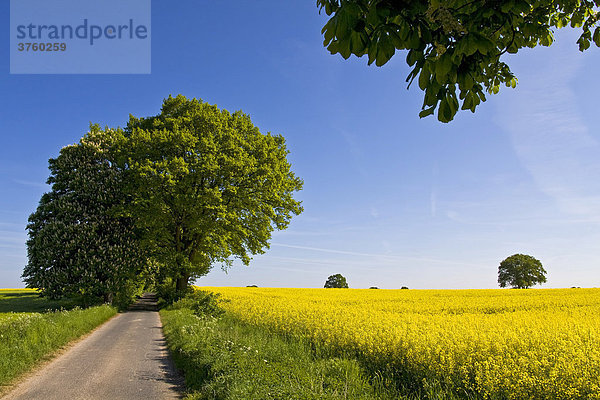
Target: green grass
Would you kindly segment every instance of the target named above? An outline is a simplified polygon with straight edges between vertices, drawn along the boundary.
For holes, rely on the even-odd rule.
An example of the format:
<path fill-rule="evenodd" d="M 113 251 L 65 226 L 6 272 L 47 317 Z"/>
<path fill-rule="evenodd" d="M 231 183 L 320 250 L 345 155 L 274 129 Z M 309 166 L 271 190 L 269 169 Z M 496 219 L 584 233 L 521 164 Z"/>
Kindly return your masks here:
<path fill-rule="evenodd" d="M 0 326 L 0 393 L 20 375 L 34 367 L 38 363 L 47 358 L 69 342 L 83 335 L 116 314 L 116 309 L 106 305 L 82 309 L 63 310 L 53 311 L 72 304 L 67 302 L 49 301 L 38 297 L 37 292 L 30 290 L 0 290 Z"/>
<path fill-rule="evenodd" d="M 55 310 L 63 308 L 72 308 L 74 305 L 72 301 L 68 300 L 61 300 L 55 301 L 41 298 L 36 290 L 32 289 L 0 289 L 0 313 L 44 312 L 50 310 Z"/>
<path fill-rule="evenodd" d="M 328 354 L 327 349 L 319 349 L 307 341 L 299 338 L 288 338 L 269 333 L 263 329 L 246 324 L 228 315 L 217 318 L 196 316 L 187 308 L 175 310 L 161 310 L 161 316 L 168 345 L 177 366 L 184 372 L 189 393 L 188 399 L 225 399 L 230 400 L 265 399 L 399 399 L 416 398 L 416 396 L 405 397 L 378 384 L 378 380 L 368 376 L 356 359 Z"/>
<path fill-rule="evenodd" d="M 316 343 L 307 337 L 282 334 L 243 321 L 224 311 L 218 294 L 197 291 L 160 312 L 168 347 L 178 368 L 184 372 L 189 399 L 235 400 L 256 399 L 351 399 L 366 400 L 377 399 L 411 400 L 415 399 L 438 400 L 473 399 L 472 395 L 459 396 L 447 388 L 429 385 L 406 386 L 399 383 L 397 371 L 389 366 L 375 368 L 350 349 L 345 350 Z"/>

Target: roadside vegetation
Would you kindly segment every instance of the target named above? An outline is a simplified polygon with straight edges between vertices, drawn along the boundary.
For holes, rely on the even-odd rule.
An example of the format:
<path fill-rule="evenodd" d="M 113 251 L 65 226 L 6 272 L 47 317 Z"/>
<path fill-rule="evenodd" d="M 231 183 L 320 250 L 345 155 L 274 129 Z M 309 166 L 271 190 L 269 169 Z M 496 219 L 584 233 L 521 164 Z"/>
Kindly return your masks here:
<path fill-rule="evenodd" d="M 598 289 L 494 290 L 360 290 L 245 288 L 203 288 L 215 293 L 201 291 L 162 312 L 168 344 L 193 393 L 191 398 L 206 399 L 280 398 L 423 399 L 482 399 L 513 400 L 528 399 L 551 400 L 600 399 L 600 322 Z"/>
<path fill-rule="evenodd" d="M 368 375 L 357 360 L 303 338 L 283 335 L 244 322 L 223 310 L 219 304 L 220 298 L 208 292 L 197 292 L 191 297 L 187 297 L 160 312 L 168 345 L 177 367 L 184 373 L 189 392 L 187 399 L 221 399 L 225 400 L 268 399 L 405 399 L 430 398 L 449 399 L 453 397 L 437 396 L 433 391 L 403 396 L 395 389 L 390 389 L 380 377 Z"/>
<path fill-rule="evenodd" d="M 51 301 L 40 297 L 37 291 L 29 289 L 12 289 L 10 290 L 0 290 L 0 394 L 20 375 L 29 370 L 41 361 L 48 358 L 58 350 L 73 340 L 85 334 L 111 317 L 116 314 L 116 309 L 107 305 L 98 306 L 85 309 L 74 307 L 72 303 L 65 301 Z"/>

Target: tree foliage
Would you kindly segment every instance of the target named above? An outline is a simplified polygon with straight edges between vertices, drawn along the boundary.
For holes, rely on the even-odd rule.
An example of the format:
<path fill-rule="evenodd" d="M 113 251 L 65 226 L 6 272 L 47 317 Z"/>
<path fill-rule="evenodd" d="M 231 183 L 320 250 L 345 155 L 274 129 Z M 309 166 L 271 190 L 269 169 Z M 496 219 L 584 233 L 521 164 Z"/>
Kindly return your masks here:
<path fill-rule="evenodd" d="M 302 212 L 301 203 L 292 197 L 304 184 L 291 170 L 284 138 L 280 135 L 262 134 L 245 113 L 231 113 L 198 100 L 179 96 L 165 99 L 160 115 L 147 118 L 131 117 L 125 130 L 101 129 L 96 125 L 78 144 L 63 148 L 57 158 L 50 161 L 52 191 L 43 195 L 37 210 L 30 216 L 28 250 L 29 262 L 22 274 L 29 287 L 38 287 L 49 297 L 77 296 L 110 298 L 125 292 L 138 282 L 153 285 L 171 300 L 181 297 L 189 290 L 189 280 L 206 274 L 216 262 L 227 268 L 236 258 L 248 265 L 252 255 L 264 253 L 274 229 L 285 229 L 293 216 Z"/>
<path fill-rule="evenodd" d="M 502 85 L 515 88 L 517 80 L 507 64 L 500 58 L 506 53 L 516 53 L 523 47 L 550 46 L 554 39 L 554 29 L 569 26 L 582 29 L 577 42 L 581 51 L 588 49 L 592 41 L 600 47 L 599 13 L 595 10 L 600 6 L 600 0 L 451 0 L 403 1 L 385 0 L 317 0 L 317 5 L 331 17 L 323 28 L 324 44 L 332 54 L 338 53 L 346 59 L 353 54 L 359 57 L 367 55 L 369 64 L 384 65 L 392 58 L 397 50 L 408 50 L 406 61 L 413 68 L 407 78 L 409 85 L 417 78 L 419 88 L 425 92 L 420 118 L 431 115 L 437 110 L 438 121 L 451 122 L 459 108 L 475 112 L 476 107 L 486 99 L 484 91 L 496 94 Z"/>
<path fill-rule="evenodd" d="M 498 282 L 501 288 L 509 285 L 514 288 L 523 289 L 546 282 L 546 272 L 540 261 L 529 255 L 515 254 L 502 261 L 499 267 L 498 274 Z"/>
<path fill-rule="evenodd" d="M 149 118 L 130 117 L 120 149 L 119 166 L 128 172 L 128 193 L 132 200 L 126 210 L 143 233 L 142 244 L 163 267 L 164 276 L 177 282 L 177 291 L 184 291 L 190 279 L 205 275 L 216 262 L 227 268 L 236 258 L 247 265 L 254 254 L 261 254 L 268 248 L 272 230 L 286 228 L 293 215 L 298 215 L 302 210 L 301 203 L 293 198 L 294 193 L 302 188 L 303 181 L 295 176 L 288 161 L 285 140 L 281 135 L 262 134 L 252 123 L 249 116 L 240 111 L 232 113 L 196 99 L 189 100 L 181 95 L 165 100 L 160 114 Z"/>
<path fill-rule="evenodd" d="M 137 276 L 143 264 L 143 256 L 138 246 L 131 218 L 116 216 L 115 211 L 124 201 L 122 173 L 110 163 L 110 148 L 120 133 L 112 130 L 102 131 L 96 124 L 79 143 L 63 148 L 57 158 L 49 160 L 50 176 L 47 183 L 52 185 L 51 191 L 43 195 L 35 212 L 29 217 L 27 249 L 28 253 L 28 263 L 23 272 L 23 277 L 28 287 L 40 288 L 42 294 L 52 298 L 75 296 L 90 302 L 97 298 L 107 301 L 112 299 L 125 300 L 135 286 Z"/>
<path fill-rule="evenodd" d="M 328 277 L 327 281 L 325 283 L 324 288 L 349 288 L 345 277 L 340 274 L 336 274 Z"/>

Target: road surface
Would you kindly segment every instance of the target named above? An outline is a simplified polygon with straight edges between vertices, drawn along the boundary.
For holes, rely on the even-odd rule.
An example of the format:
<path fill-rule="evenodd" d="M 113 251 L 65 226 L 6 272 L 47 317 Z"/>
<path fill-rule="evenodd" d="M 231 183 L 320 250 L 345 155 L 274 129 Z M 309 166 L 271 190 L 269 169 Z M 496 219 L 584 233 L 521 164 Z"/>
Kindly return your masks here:
<path fill-rule="evenodd" d="M 150 311 L 131 311 L 116 316 L 88 336 L 15 387 L 2 400 L 30 399 L 45 400 L 144 399 L 179 399 L 183 390 L 182 379 L 175 371 L 168 355 L 158 313 Z"/>

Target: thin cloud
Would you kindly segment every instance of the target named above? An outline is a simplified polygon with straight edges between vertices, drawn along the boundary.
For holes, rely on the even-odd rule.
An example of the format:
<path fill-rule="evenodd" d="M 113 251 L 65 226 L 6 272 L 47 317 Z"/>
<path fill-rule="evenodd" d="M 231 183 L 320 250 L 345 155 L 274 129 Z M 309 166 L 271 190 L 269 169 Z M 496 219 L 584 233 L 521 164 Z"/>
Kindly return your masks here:
<path fill-rule="evenodd" d="M 13 179 L 13 182 L 24 186 L 34 187 L 37 188 L 41 188 L 47 190 L 51 187 L 47 184 L 46 183 L 31 181 L 17 179 Z"/>
<path fill-rule="evenodd" d="M 359 252 L 346 251 L 334 249 L 321 248 L 306 246 L 292 245 L 276 243 L 272 243 L 271 246 L 288 248 L 311 251 L 328 253 L 355 256 L 395 260 L 399 262 L 420 262 L 440 264 L 465 266 L 482 267 L 478 264 L 473 264 L 456 261 L 438 259 L 426 257 L 401 256 L 386 254 L 365 253 Z"/>
<path fill-rule="evenodd" d="M 17 229 L 13 231 L 16 232 L 19 230 L 24 230 L 25 228 L 24 224 L 7 222 L 0 222 L 0 228 L 5 228 L 3 227 L 10 228 L 17 228 Z"/>
<path fill-rule="evenodd" d="M 378 261 L 377 266 L 370 264 L 366 267 L 365 261 L 350 261 L 343 259 L 333 259 L 313 258 L 283 257 L 267 255 L 260 262 L 269 261 L 274 261 L 304 265 L 309 266 L 313 266 L 317 265 L 324 266 L 351 267 L 354 269 L 373 270 L 382 265 L 393 266 L 394 260 L 388 260 Z"/>
<path fill-rule="evenodd" d="M 436 188 L 432 188 L 430 196 L 430 209 L 431 217 L 436 217 L 437 213 L 437 193 L 435 189 Z"/>
<path fill-rule="evenodd" d="M 12 244 L 24 243 L 27 239 L 27 235 L 24 230 L 22 231 L 17 231 L 19 232 L 11 231 L 0 231 L 0 243 L 14 243 Z"/>
<path fill-rule="evenodd" d="M 437 215 L 438 202 L 437 200 L 438 196 L 437 189 L 438 184 L 437 184 L 439 172 L 439 167 L 436 161 L 432 168 L 432 186 L 430 196 L 430 211 L 431 217 L 436 217 Z"/>
<path fill-rule="evenodd" d="M 567 214 L 585 216 L 591 220 L 598 220 L 600 216 L 600 188 L 597 184 L 597 178 L 600 174 L 600 144 L 595 137 L 591 135 L 578 109 L 578 98 L 568 82 L 576 76 L 582 65 L 582 58 L 567 36 L 563 48 L 557 43 L 558 48 L 543 60 L 545 66 L 539 69 L 534 66 L 529 74 L 522 74 L 519 93 L 502 98 L 500 102 L 498 123 L 508 131 L 515 151 L 521 162 L 530 174 L 539 190 L 554 200 L 560 209 Z"/>

